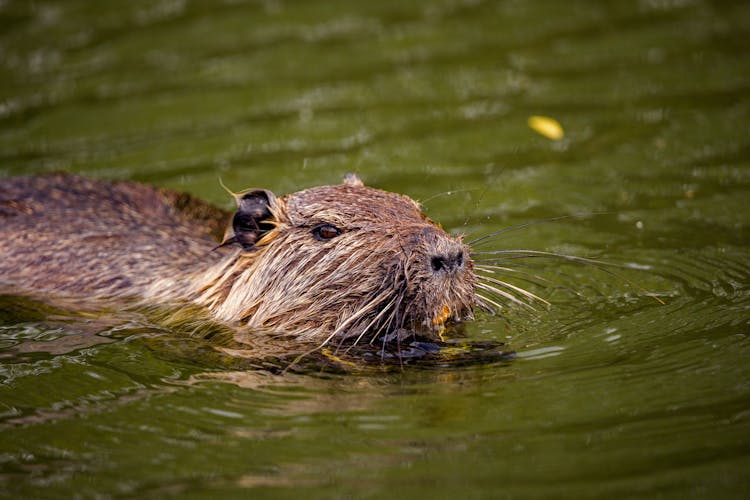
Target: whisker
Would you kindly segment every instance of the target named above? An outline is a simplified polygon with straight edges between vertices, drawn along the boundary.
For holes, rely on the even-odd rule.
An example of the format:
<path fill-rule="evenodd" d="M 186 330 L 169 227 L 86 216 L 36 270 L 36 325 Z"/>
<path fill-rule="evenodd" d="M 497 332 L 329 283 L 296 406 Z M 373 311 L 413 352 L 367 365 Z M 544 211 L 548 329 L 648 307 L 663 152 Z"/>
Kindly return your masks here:
<path fill-rule="evenodd" d="M 408 316 L 409 309 L 413 303 L 408 304 L 407 307 L 402 310 L 401 305 L 405 296 L 400 293 L 398 305 L 395 310 L 396 312 L 395 318 L 396 328 L 392 331 L 396 332 L 397 347 L 399 354 L 399 359 L 403 368 L 402 360 L 400 354 L 401 351 L 400 346 L 400 330 L 402 330 L 404 326 L 405 320 Z M 384 360 L 385 356 L 386 339 L 387 335 L 383 335 L 383 343 L 381 351 L 381 361 Z"/>
<path fill-rule="evenodd" d="M 497 271 L 507 272 L 517 274 L 524 274 L 528 276 L 532 276 L 542 281 L 548 281 L 544 277 L 536 275 L 531 275 L 519 269 L 517 264 L 514 264 L 514 267 L 502 266 L 495 265 L 489 264 L 478 264 L 474 266 L 476 270 L 482 271 L 493 274 Z"/>
<path fill-rule="evenodd" d="M 489 302 L 493 307 L 488 307 L 484 305 L 485 308 L 492 313 L 497 314 L 504 308 L 503 306 L 486 296 L 477 294 L 478 297 L 483 301 Z"/>
<path fill-rule="evenodd" d="M 533 250 L 514 250 L 498 250 L 492 251 L 476 252 L 477 255 L 500 255 L 503 257 L 492 257 L 472 259 L 479 262 L 496 262 L 514 259 L 535 258 L 550 258 L 590 266 L 615 278 L 624 282 L 638 290 L 652 297 L 658 302 L 664 306 L 664 302 L 660 298 L 648 293 L 646 289 L 636 284 L 629 279 L 608 269 L 608 267 L 625 268 L 622 265 L 594 259 L 553 252 Z"/>
<path fill-rule="evenodd" d="M 603 266 L 622 267 L 615 264 L 594 259 L 553 252 L 536 250 L 516 249 L 505 249 L 500 250 L 473 252 L 471 256 L 478 255 L 502 255 L 506 257 L 474 259 L 481 261 L 495 261 L 504 259 L 525 258 L 539 257 L 550 258 L 555 258 L 568 261 L 581 263 L 598 266 Z"/>
<path fill-rule="evenodd" d="M 513 272 L 512 276 L 514 280 L 522 281 L 540 287 L 548 287 L 554 282 L 540 273 L 551 273 L 555 275 L 571 278 L 575 278 L 575 275 L 559 266 L 552 269 L 543 262 L 548 259 L 534 256 L 525 258 L 518 257 L 513 259 L 500 257 L 488 259 L 481 264 L 477 264 L 475 259 L 475 267 L 490 265 L 487 263 L 504 263 L 511 264 Z M 577 263 L 572 262 L 569 264 L 577 265 Z M 481 274 L 478 276 L 485 276 Z"/>
<path fill-rule="evenodd" d="M 548 301 L 536 295 L 529 291 L 506 282 L 485 276 L 481 276 L 479 280 L 487 280 L 492 283 L 496 284 L 500 286 L 508 288 L 521 294 L 525 296 L 530 299 L 536 300 L 548 306 L 552 305 Z"/>
<path fill-rule="evenodd" d="M 395 309 L 392 310 L 388 319 L 382 323 L 382 324 L 373 334 L 369 343 L 371 345 L 374 340 L 384 331 L 390 331 L 390 326 L 393 322 L 394 316 L 395 318 L 396 313 Z"/>
<path fill-rule="evenodd" d="M 485 283 L 479 282 L 475 285 L 481 289 L 495 294 L 521 306 L 528 308 L 532 310 L 535 310 L 533 306 L 519 299 L 513 295 L 509 293 L 487 284 Z"/>
<path fill-rule="evenodd" d="M 301 360 L 307 356 L 326 346 L 330 340 L 340 333 L 352 323 L 364 315 L 368 313 L 383 300 L 381 299 L 388 296 L 385 293 L 373 299 L 359 310 L 348 318 L 340 325 L 334 329 L 332 333 L 316 347 L 305 352 L 296 357 L 281 373 L 284 374 Z"/>
<path fill-rule="evenodd" d="M 495 270 L 510 272 L 517 272 L 517 270 L 513 268 L 503 266 L 489 265 L 479 265 L 474 268 L 481 271 L 485 271 L 490 273 L 494 273 L 494 269 Z"/>
<path fill-rule="evenodd" d="M 528 227 L 546 223 L 555 222 L 562 220 L 575 219 L 583 219 L 589 217 L 601 215 L 608 215 L 612 212 L 593 212 L 595 213 L 573 214 L 540 219 L 506 227 L 479 237 L 467 242 L 468 245 L 473 246 L 486 244 L 490 240 L 509 232 L 520 230 Z"/>
<path fill-rule="evenodd" d="M 346 349 L 345 353 L 347 353 L 354 347 L 355 347 L 362 338 L 368 331 L 383 315 L 387 313 L 396 300 L 395 296 L 368 324 L 364 327 L 362 331 L 350 347 Z"/>
<path fill-rule="evenodd" d="M 397 300 L 390 315 L 386 324 L 385 332 L 393 331 L 393 324 L 398 322 L 397 318 L 398 318 L 401 308 L 401 303 L 403 299 L 403 294 L 398 294 L 396 298 Z M 378 338 L 379 333 L 383 330 L 383 327 L 373 334 L 370 340 L 369 344 L 372 345 L 374 341 Z M 385 338 L 387 334 L 383 336 Z"/>
<path fill-rule="evenodd" d="M 481 272 L 495 275 L 497 271 L 512 273 L 515 279 L 528 283 L 541 286 L 540 283 L 550 283 L 550 280 L 539 275 L 530 273 L 519 269 L 501 266 L 487 265 L 476 265 L 474 269 L 479 272 Z M 529 266 L 519 266 L 522 267 L 531 267 Z"/>
<path fill-rule="evenodd" d="M 476 293 L 474 298 L 476 306 L 480 309 L 490 314 L 495 315 L 499 314 L 495 307 L 492 307 L 488 304 L 483 301 L 484 297 Z"/>
<path fill-rule="evenodd" d="M 529 263 L 523 263 L 519 260 L 513 262 L 513 268 L 507 268 L 512 273 L 513 279 L 539 287 L 545 288 L 546 293 L 556 289 L 564 290 L 577 296 L 583 295 L 573 287 L 557 283 L 553 283 L 553 281 L 530 271 L 523 271 L 517 268 L 521 268 L 535 271 L 540 269 L 540 266 Z M 547 271 L 555 275 L 575 280 L 578 279 L 574 273 L 568 272 L 560 268 Z M 475 270 L 482 272 L 490 272 L 480 268 L 485 266 L 490 267 L 498 267 L 500 266 L 475 265 Z M 478 278 L 481 279 L 486 276 L 478 273 Z M 500 269 L 504 272 L 506 268 Z"/>

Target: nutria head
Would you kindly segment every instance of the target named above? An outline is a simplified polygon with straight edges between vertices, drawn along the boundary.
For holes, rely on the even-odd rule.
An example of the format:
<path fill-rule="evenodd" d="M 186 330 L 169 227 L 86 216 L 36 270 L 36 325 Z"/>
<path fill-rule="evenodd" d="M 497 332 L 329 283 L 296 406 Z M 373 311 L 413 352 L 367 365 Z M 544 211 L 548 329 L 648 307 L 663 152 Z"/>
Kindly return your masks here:
<path fill-rule="evenodd" d="M 366 340 L 402 330 L 436 331 L 450 320 L 458 321 L 471 317 L 476 298 L 475 289 L 476 278 L 468 248 L 459 237 L 451 236 L 421 213 L 420 206 L 409 197 L 364 186 L 357 176 L 347 176 L 343 184 L 312 188 L 278 198 L 267 190 L 249 190 L 235 195 L 238 207 L 224 243 L 237 248 L 219 265 L 198 277 L 194 299 L 206 306 L 221 320 L 240 323 L 252 329 L 267 330 L 325 343 L 334 338 Z"/>

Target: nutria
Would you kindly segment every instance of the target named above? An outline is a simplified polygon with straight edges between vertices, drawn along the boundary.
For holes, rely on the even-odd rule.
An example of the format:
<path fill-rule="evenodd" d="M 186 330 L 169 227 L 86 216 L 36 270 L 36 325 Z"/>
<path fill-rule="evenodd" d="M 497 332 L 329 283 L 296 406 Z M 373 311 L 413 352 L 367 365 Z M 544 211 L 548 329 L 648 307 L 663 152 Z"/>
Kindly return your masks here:
<path fill-rule="evenodd" d="M 206 308 L 217 321 L 254 331 L 271 332 L 324 344 L 335 338 L 355 342 L 407 330 L 436 331 L 447 322 L 471 319 L 474 307 L 493 308 L 491 299 L 479 295 L 476 290 L 488 288 L 478 280 L 468 246 L 422 214 L 419 204 L 407 196 L 366 187 L 357 176 L 348 175 L 342 184 L 315 187 L 280 197 L 265 189 L 250 189 L 234 195 L 238 207 L 234 215 L 185 194 L 131 182 L 103 182 L 64 173 L 44 176 L 0 179 L 0 288 L 19 294 L 74 299 L 80 305 L 99 302 L 193 304 Z"/>

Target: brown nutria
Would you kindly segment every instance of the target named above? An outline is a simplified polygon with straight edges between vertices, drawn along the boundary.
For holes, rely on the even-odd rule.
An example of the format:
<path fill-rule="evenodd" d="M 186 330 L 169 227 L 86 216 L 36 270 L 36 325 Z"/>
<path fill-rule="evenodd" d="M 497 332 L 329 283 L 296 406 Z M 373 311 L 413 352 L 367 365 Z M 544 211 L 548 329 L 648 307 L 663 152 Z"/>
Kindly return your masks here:
<path fill-rule="evenodd" d="M 104 182 L 66 174 L 0 179 L 0 287 L 13 293 L 73 298 L 80 304 L 138 299 L 143 303 L 196 304 L 204 307 L 220 322 L 259 331 L 270 331 L 324 344 L 335 338 L 357 341 L 408 330 L 435 331 L 447 322 L 471 318 L 473 307 L 490 307 L 475 291 L 479 286 L 468 246 L 423 215 L 418 204 L 409 197 L 364 186 L 358 177 L 349 174 L 342 184 L 311 188 L 281 197 L 260 188 L 236 194 L 237 210 L 233 215 L 187 195 L 130 182 Z"/>

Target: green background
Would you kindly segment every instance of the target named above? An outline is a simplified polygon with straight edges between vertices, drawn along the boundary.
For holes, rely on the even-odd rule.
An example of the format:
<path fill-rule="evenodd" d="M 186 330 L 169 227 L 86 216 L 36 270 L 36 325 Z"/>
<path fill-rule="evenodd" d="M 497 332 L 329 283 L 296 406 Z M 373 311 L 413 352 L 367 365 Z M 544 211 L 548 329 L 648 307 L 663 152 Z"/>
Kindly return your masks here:
<path fill-rule="evenodd" d="M 528 248 L 592 257 L 621 265 L 615 277 L 594 267 L 531 259 L 508 263 L 547 280 L 528 287 L 554 303 L 549 311 L 527 312 L 510 308 L 502 318 L 481 316 L 464 331 L 473 340 L 505 341 L 517 360 L 410 368 L 388 372 L 273 374 L 257 370 L 238 370 L 207 354 L 211 348 L 136 315 L 106 324 L 8 295 L 0 298 L 0 495 L 10 497 L 192 497 L 459 498 L 746 497 L 750 484 L 750 233 L 750 3 L 737 1 L 661 0 L 579 2 L 539 1 L 106 1 L 25 2 L 0 1 L 0 176 L 69 171 L 107 179 L 129 179 L 186 190 L 230 209 L 231 203 L 218 180 L 233 189 L 262 186 L 279 194 L 339 181 L 346 172 L 357 172 L 367 184 L 413 196 L 445 229 L 475 237 L 506 227 L 557 216 L 603 213 L 520 228 L 482 249 Z M 553 116 L 565 128 L 565 138 L 553 142 L 527 127 L 531 115 Z"/>

